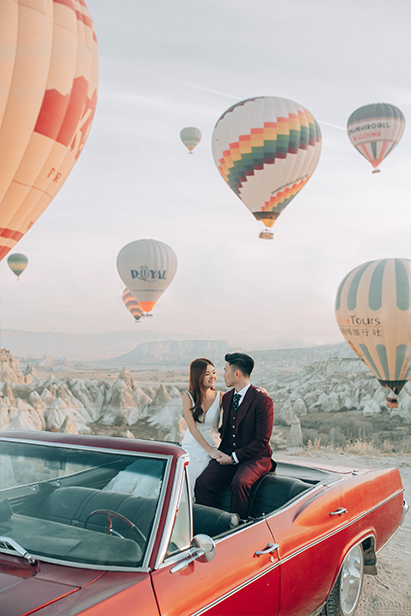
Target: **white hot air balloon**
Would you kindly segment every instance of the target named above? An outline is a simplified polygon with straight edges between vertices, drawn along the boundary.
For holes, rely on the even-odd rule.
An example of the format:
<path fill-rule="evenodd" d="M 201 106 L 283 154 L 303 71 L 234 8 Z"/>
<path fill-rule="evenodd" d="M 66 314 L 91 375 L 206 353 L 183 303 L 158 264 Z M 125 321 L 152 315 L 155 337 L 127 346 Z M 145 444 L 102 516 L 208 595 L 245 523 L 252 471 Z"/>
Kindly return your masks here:
<path fill-rule="evenodd" d="M 290 100 L 278 97 L 265 96 L 244 100 L 232 106 L 219 118 L 213 131 L 212 148 L 215 164 L 226 183 L 254 216 L 257 220 L 261 220 L 266 227 L 260 235 L 260 239 L 272 239 L 273 235 L 270 229 L 281 213 L 302 189 L 311 177 L 319 161 L 322 140 L 319 126 L 310 112 L 303 106 Z"/>
<path fill-rule="evenodd" d="M 187 148 L 191 154 L 194 149 L 200 141 L 202 136 L 200 129 L 193 127 L 186 127 L 181 130 L 180 135 L 181 140 Z"/>
<path fill-rule="evenodd" d="M 172 281 L 176 273 L 177 267 L 177 256 L 171 247 L 164 243 L 153 239 L 140 239 L 125 245 L 120 251 L 117 258 L 117 268 L 121 279 L 137 301 L 144 312 L 149 313 Z"/>

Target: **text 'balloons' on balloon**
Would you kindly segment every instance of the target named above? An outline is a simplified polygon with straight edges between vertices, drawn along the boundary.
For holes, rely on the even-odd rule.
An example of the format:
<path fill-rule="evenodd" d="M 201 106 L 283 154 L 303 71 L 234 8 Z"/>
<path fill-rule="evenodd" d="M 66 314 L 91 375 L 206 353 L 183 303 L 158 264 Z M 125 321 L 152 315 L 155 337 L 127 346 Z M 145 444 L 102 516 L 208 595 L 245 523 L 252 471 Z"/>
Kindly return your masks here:
<path fill-rule="evenodd" d="M 153 239 L 140 239 L 125 245 L 120 251 L 117 257 L 117 269 L 121 279 L 145 313 L 149 313 L 172 281 L 177 271 L 177 256 L 171 247 L 164 243 Z"/>
<path fill-rule="evenodd" d="M 28 263 L 28 258 L 23 254 L 17 253 L 9 255 L 7 261 L 8 265 L 12 271 L 17 277 L 17 280 L 19 280 L 19 277 L 26 268 Z"/>
<path fill-rule="evenodd" d="M 193 127 L 186 127 L 181 130 L 180 135 L 181 140 L 187 148 L 191 154 L 194 149 L 200 141 L 202 136 L 200 129 Z"/>
<path fill-rule="evenodd" d="M 143 315 L 143 311 L 140 305 L 133 296 L 127 288 L 125 288 L 122 294 L 123 303 L 128 310 L 134 318 L 135 322 L 139 322 Z"/>
<path fill-rule="evenodd" d="M 316 168 L 320 156 L 322 139 L 318 124 L 310 112 L 299 104 L 284 98 L 265 96 L 245 100 L 232 106 L 220 117 L 215 126 L 212 138 L 212 150 L 215 163 L 223 179 L 256 218 L 262 221 L 266 227 L 270 228 L 281 213 L 306 184 Z M 270 233 L 267 229 L 263 234 L 265 239 Z"/>
<path fill-rule="evenodd" d="M 368 160 L 375 169 L 373 173 L 380 172 L 377 168 L 385 157 L 394 149 L 399 142 L 403 134 L 405 127 L 405 119 L 403 114 L 400 109 L 393 105 L 384 103 L 377 103 L 363 106 L 352 113 L 348 120 L 347 127 L 348 136 L 352 145 L 356 148 L 358 152 Z"/>
<path fill-rule="evenodd" d="M 410 341 L 411 295 L 411 263 L 410 259 L 391 258 L 367 262 L 350 271 L 339 286 L 336 298 L 335 309 L 337 322 L 342 334 L 350 346 L 370 370 L 374 373 L 380 384 L 391 389 L 395 395 L 399 393 L 409 378 L 411 370 L 409 361 Z"/>
<path fill-rule="evenodd" d="M 49 0 L 1 0 L 0 5 L 0 44 L 1 48 L 0 81 L 0 151 L 8 155 L 2 157 L 2 168 L 0 176 L 0 260 L 4 257 L 31 227 L 48 206 L 66 180 L 85 145 L 91 126 L 96 106 L 98 78 L 98 60 L 97 41 L 92 21 L 84 0 L 57 1 Z"/>

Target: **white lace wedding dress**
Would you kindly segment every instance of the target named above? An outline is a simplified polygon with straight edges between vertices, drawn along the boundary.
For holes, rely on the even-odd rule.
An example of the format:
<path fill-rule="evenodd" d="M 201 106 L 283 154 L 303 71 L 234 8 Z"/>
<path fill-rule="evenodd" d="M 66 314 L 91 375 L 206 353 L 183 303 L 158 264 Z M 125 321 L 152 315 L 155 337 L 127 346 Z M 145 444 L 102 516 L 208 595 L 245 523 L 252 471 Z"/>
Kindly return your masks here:
<path fill-rule="evenodd" d="M 182 446 L 190 455 L 190 461 L 188 467 L 188 472 L 192 494 L 194 495 L 194 487 L 197 478 L 207 466 L 211 458 L 207 452 L 203 449 L 192 435 L 188 427 L 182 441 Z M 215 400 L 200 422 L 196 422 L 196 426 L 206 441 L 214 448 L 218 447 L 221 439 L 218 430 L 220 419 L 220 392 L 217 392 Z M 192 401 L 191 393 L 187 392 L 189 395 Z"/>

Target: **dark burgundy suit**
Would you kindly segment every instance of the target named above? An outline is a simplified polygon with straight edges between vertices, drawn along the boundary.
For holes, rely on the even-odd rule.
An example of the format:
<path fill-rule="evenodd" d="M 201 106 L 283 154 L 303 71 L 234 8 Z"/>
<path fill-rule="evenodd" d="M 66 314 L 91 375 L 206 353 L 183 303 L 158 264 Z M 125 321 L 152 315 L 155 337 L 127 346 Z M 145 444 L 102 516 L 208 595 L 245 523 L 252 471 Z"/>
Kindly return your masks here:
<path fill-rule="evenodd" d="M 241 518 L 246 519 L 248 515 L 249 497 L 251 488 L 260 476 L 264 475 L 272 469 L 271 450 L 269 443 L 273 425 L 273 404 L 271 398 L 250 385 L 233 419 L 232 401 L 235 389 L 231 390 L 223 396 L 223 418 L 220 432 L 222 439 L 219 449 L 230 456 L 234 451 L 239 461 L 237 465 L 222 465 L 213 459 L 197 479 L 195 487 L 196 502 L 202 504 L 216 507 L 219 494 L 229 486 L 231 490 L 230 510 L 239 514 Z"/>

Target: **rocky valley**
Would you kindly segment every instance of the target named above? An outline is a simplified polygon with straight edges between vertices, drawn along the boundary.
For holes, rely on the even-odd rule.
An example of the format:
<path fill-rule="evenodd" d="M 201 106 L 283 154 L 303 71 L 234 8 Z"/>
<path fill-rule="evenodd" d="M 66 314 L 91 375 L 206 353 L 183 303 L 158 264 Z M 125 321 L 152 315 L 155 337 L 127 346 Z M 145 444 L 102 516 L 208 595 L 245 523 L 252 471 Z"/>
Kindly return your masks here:
<path fill-rule="evenodd" d="M 41 359 L 16 358 L 6 348 L 0 351 L 0 430 L 20 429 L 62 431 L 159 439 L 180 442 L 185 430 L 185 423 L 182 417 L 182 394 L 187 388 L 189 359 L 198 356 L 223 357 L 224 353 L 233 349 L 223 342 L 180 341 L 169 343 L 143 343 L 143 347 L 106 362 L 71 362 L 61 359 L 55 359 L 46 353 Z M 369 441 L 388 451 L 408 451 L 411 447 L 411 387 L 409 382 L 400 394 L 398 408 L 388 411 L 385 405 L 386 392 L 358 358 L 346 352 L 346 344 L 323 347 L 253 352 L 257 365 L 252 375 L 252 382 L 265 388 L 274 401 L 275 421 L 272 438 L 274 448 L 281 449 L 309 444 L 319 447 L 325 445 L 343 446 L 353 440 Z M 221 360 L 216 366 L 218 374 L 217 388 L 225 391 Z"/>

